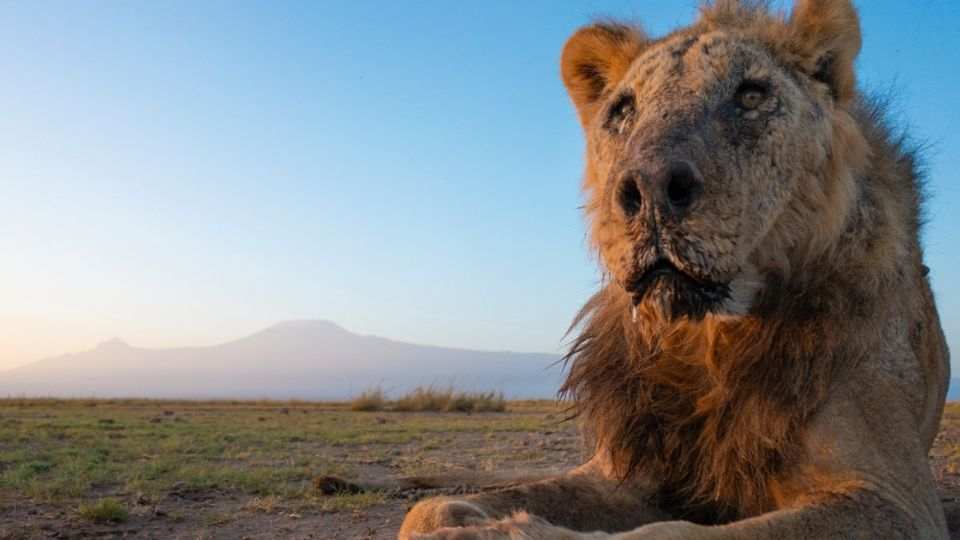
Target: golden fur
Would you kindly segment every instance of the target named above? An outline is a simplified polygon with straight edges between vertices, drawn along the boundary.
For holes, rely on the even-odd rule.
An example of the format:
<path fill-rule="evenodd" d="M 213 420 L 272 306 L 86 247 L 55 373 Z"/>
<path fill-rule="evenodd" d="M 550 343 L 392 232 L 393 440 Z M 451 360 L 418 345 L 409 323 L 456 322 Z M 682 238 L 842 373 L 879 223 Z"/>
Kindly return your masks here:
<path fill-rule="evenodd" d="M 926 275 L 919 241 L 921 188 L 912 153 L 883 123 L 883 111 L 857 92 L 853 64 L 860 47 L 859 21 L 850 0 L 798 0 L 791 17 L 771 12 L 765 3 L 727 0 L 704 5 L 695 24 L 654 41 L 633 27 L 603 22 L 579 30 L 564 47 L 560 69 L 587 136 L 585 185 L 591 242 L 603 262 L 604 285 L 578 315 L 563 392 L 570 397 L 595 453 L 589 464 L 561 477 L 457 500 L 437 499 L 418 504 L 405 521 L 400 537 L 461 538 L 600 538 L 621 530 L 620 538 L 832 538 L 946 537 L 945 525 L 925 457 L 935 435 L 948 379 L 948 356 Z M 739 101 L 747 90 L 761 101 Z"/>

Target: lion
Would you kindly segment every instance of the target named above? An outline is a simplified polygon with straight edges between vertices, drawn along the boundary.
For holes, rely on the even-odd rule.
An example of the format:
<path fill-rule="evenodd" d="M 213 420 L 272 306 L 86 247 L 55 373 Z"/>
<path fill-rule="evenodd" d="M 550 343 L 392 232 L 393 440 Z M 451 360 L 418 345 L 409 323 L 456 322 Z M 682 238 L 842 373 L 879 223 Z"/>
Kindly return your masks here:
<path fill-rule="evenodd" d="M 937 432 L 949 377 L 948 353 L 922 257 L 919 235 L 922 187 L 913 150 L 885 124 L 883 108 L 859 93 L 853 66 L 862 42 L 858 16 L 850 0 L 798 0 L 789 16 L 772 10 L 765 2 L 718 0 L 703 5 L 696 23 L 655 40 L 636 27 L 608 20 L 579 29 L 562 48 L 561 74 L 584 130 L 587 148 L 583 185 L 591 246 L 597 251 L 604 276 L 601 289 L 588 301 L 576 320 L 563 390 L 582 422 L 593 457 L 581 468 L 550 478 L 458 498 L 436 498 L 417 503 L 401 525 L 400 538 L 675 539 L 706 538 L 947 538 L 945 520 L 926 457 Z"/>

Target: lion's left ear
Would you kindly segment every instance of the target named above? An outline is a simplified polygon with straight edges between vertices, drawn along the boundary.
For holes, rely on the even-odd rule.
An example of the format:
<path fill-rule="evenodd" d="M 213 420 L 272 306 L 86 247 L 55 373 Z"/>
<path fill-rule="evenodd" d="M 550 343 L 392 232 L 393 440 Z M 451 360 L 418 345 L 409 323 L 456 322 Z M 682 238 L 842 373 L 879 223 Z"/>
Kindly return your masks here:
<path fill-rule="evenodd" d="M 856 94 L 856 80 L 854 70 L 854 63 L 861 46 L 861 35 L 859 19 L 856 10 L 850 0 L 797 0 L 788 26 L 791 40 L 805 58 L 804 68 L 816 79 L 828 85 L 835 99 L 839 102 L 847 101 Z"/>
<path fill-rule="evenodd" d="M 595 111 L 595 106 L 599 99 L 625 75 L 633 61 L 645 47 L 647 40 L 639 29 L 617 23 L 597 23 L 580 29 L 566 42 L 561 55 L 561 76 L 580 118 L 585 128 Z"/>

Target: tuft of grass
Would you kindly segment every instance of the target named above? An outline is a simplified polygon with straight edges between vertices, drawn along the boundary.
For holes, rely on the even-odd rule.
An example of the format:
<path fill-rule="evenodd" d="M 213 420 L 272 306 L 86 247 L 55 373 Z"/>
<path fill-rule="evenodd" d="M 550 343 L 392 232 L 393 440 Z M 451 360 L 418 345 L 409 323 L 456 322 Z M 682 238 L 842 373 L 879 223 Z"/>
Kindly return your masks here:
<path fill-rule="evenodd" d="M 280 497 L 275 495 L 269 495 L 262 497 L 255 497 L 247 502 L 244 506 L 245 509 L 253 512 L 272 513 L 277 507 L 281 501 Z"/>
<path fill-rule="evenodd" d="M 388 400 L 384 391 L 379 386 L 365 391 L 350 402 L 350 410 L 366 412 L 390 410 L 397 412 L 502 412 L 506 410 L 506 400 L 502 392 L 471 392 L 457 391 L 451 386 L 444 388 L 431 385 L 420 386 L 395 400 Z"/>
<path fill-rule="evenodd" d="M 354 411 L 365 411 L 367 412 L 383 410 L 387 401 L 385 393 L 380 387 L 376 387 L 367 390 L 363 392 L 351 401 L 350 405 L 350 409 Z"/>
<path fill-rule="evenodd" d="M 471 410 L 475 412 L 505 412 L 507 400 L 506 402 L 503 392 L 489 392 L 485 393 L 475 393 L 468 396 L 470 402 Z"/>
<path fill-rule="evenodd" d="M 115 499 L 111 498 L 107 498 L 88 505 L 81 505 L 77 511 L 77 515 L 81 518 L 89 520 L 98 523 L 115 523 L 124 521 L 129 516 L 129 510 Z"/>
<path fill-rule="evenodd" d="M 201 521 L 205 526 L 213 527 L 225 524 L 230 522 L 232 518 L 228 514 L 220 512 L 212 512 L 202 516 Z"/>
<path fill-rule="evenodd" d="M 440 389 L 432 385 L 418 387 L 409 393 L 392 402 L 394 410 L 402 412 L 501 412 L 506 410 L 506 401 L 502 392 L 459 392 L 450 387 Z"/>

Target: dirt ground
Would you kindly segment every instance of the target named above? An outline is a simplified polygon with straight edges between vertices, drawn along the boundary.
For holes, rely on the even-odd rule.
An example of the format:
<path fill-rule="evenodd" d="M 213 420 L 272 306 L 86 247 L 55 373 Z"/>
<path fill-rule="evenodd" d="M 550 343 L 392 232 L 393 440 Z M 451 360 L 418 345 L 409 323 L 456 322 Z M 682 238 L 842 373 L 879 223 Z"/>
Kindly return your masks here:
<path fill-rule="evenodd" d="M 0 475 L 7 480 L 0 490 L 0 538 L 142 538 L 175 539 L 229 538 L 393 539 L 407 509 L 418 499 L 438 492 L 423 492 L 325 497 L 309 493 L 309 479 L 301 473 L 295 490 L 286 492 L 268 484 L 258 494 L 220 479 L 217 485 L 193 485 L 179 480 L 170 484 L 137 483 L 126 476 L 123 483 L 92 482 L 80 499 L 38 491 L 25 482 L 12 489 L 10 480 L 13 460 L 0 454 Z M 341 411 L 316 414 L 335 414 L 352 425 L 364 425 L 368 417 L 370 433 L 391 429 L 394 434 L 422 430 L 408 438 L 386 437 L 381 439 L 351 432 L 357 442 L 350 444 L 330 438 L 313 445 L 306 441 L 286 445 L 290 465 L 300 463 L 298 453 L 321 456 L 334 464 L 316 472 L 335 472 L 358 478 L 455 469 L 534 468 L 562 468 L 575 466 L 583 458 L 578 429 L 573 424 L 560 421 L 557 408 L 548 406 L 498 413 L 466 414 L 460 413 L 362 413 L 355 417 Z M 960 536 L 960 404 L 951 404 L 944 418 L 943 426 L 930 459 L 954 538 Z M 113 523 L 85 517 L 78 507 L 106 496 L 116 500 L 128 511 L 123 518 Z M 241 467 L 251 463 L 230 449 L 214 458 L 219 463 L 236 459 Z M 123 467 L 118 474 L 138 475 L 133 464 Z M 13 442 L 0 430 L 0 450 Z M 0 407 L 0 421 L 14 414 Z M 112 417 L 120 416 L 116 410 L 109 411 Z"/>

